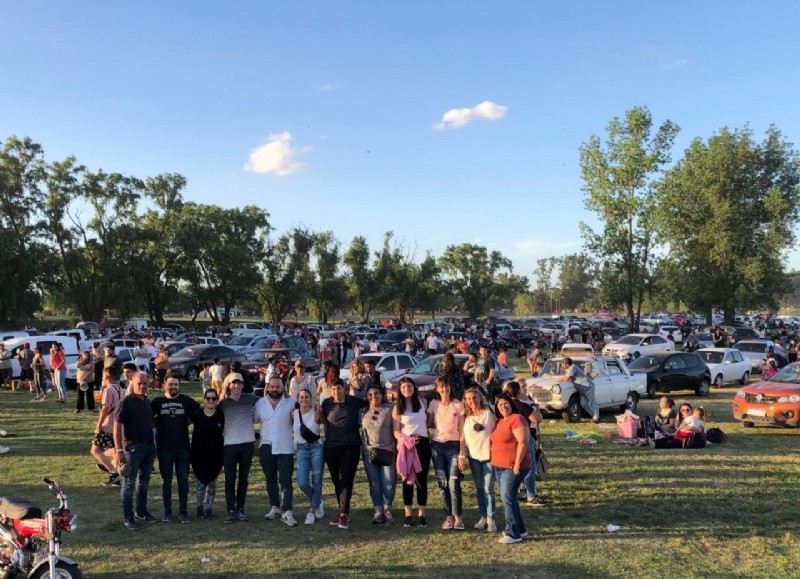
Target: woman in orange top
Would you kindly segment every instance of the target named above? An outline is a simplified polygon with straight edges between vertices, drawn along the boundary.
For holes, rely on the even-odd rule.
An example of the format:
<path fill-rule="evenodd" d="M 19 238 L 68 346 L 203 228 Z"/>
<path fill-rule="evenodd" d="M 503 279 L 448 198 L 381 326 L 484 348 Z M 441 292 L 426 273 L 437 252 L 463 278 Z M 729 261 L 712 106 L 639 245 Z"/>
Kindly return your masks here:
<path fill-rule="evenodd" d="M 511 544 L 520 542 L 528 533 L 522 517 L 518 496 L 521 483 L 530 469 L 532 464 L 529 450 L 530 436 L 530 429 L 524 418 L 516 412 L 509 396 L 503 393 L 497 396 L 495 402 L 496 426 L 490 437 L 491 442 L 490 461 L 494 470 L 505 512 L 505 527 L 504 536 L 499 539 L 500 544 Z"/>

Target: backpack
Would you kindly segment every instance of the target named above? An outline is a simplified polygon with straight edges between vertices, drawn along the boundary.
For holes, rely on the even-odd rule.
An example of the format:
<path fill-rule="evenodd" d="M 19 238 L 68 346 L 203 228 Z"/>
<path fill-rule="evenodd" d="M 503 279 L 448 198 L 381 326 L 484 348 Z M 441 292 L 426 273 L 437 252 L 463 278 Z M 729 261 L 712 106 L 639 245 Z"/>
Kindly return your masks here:
<path fill-rule="evenodd" d="M 644 437 L 654 438 L 656 429 L 655 425 L 655 421 L 653 416 L 645 416 L 639 418 L 639 426 L 637 436 L 640 438 L 646 438 Z"/>
<path fill-rule="evenodd" d="M 706 437 L 707 441 L 714 444 L 718 444 L 723 443 L 728 441 L 728 436 L 719 428 L 710 428 L 706 433 Z"/>

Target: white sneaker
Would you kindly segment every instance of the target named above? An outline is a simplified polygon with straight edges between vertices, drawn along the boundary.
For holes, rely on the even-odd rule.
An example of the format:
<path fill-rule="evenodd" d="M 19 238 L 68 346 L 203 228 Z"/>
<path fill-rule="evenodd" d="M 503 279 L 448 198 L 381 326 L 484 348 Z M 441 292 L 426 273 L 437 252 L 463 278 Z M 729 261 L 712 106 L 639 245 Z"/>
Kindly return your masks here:
<path fill-rule="evenodd" d="M 315 523 L 316 519 L 315 513 L 311 512 L 308 512 L 305 519 L 305 524 L 308 525 L 312 525 Z"/>
<path fill-rule="evenodd" d="M 274 520 L 281 516 L 281 512 L 279 508 L 275 506 L 272 506 L 270 510 L 266 513 L 264 518 L 270 520 Z"/>
<path fill-rule="evenodd" d="M 285 511 L 281 517 L 282 522 L 289 526 L 296 526 L 297 522 L 293 515 L 293 511 Z"/>
<path fill-rule="evenodd" d="M 321 501 L 319 506 L 315 511 L 315 515 L 318 520 L 320 520 L 324 518 L 324 505 L 322 501 Z"/>
<path fill-rule="evenodd" d="M 518 543 L 522 541 L 522 538 L 516 538 L 516 539 L 508 535 L 503 535 L 498 541 L 499 543 L 504 544 L 511 544 Z"/>
<path fill-rule="evenodd" d="M 0 429 L 0 437 L 3 437 L 7 436 L 7 432 L 4 430 Z"/>
<path fill-rule="evenodd" d="M 10 450 L 10 448 L 6 446 L 0 446 L 0 454 L 4 454 L 9 452 Z"/>

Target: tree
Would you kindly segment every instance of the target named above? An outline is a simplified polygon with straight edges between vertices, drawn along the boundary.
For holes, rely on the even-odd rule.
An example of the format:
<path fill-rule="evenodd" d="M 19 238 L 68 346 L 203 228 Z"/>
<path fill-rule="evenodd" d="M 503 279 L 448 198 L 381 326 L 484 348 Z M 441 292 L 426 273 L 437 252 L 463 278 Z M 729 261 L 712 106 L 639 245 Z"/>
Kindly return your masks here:
<path fill-rule="evenodd" d="M 256 291 L 259 302 L 270 317 L 275 326 L 281 323 L 285 316 L 294 311 L 305 301 L 307 291 L 303 281 L 307 278 L 308 264 L 315 237 L 305 229 L 296 228 L 279 237 L 277 241 L 270 240 L 266 242 L 263 260 L 261 264 L 263 279 Z"/>
<path fill-rule="evenodd" d="M 499 283 L 496 279 L 500 273 L 505 272 L 510 276 L 513 272 L 512 262 L 497 251 L 490 252 L 484 247 L 466 243 L 458 246 L 450 245 L 439 259 L 439 264 L 444 274 L 449 277 L 454 292 L 458 295 L 470 317 L 476 319 L 486 312 L 490 301 L 497 298 L 508 299 L 509 283 Z M 512 286 L 517 286 L 522 279 L 514 275 L 515 279 L 507 278 Z"/>
<path fill-rule="evenodd" d="M 41 295 L 36 289 L 40 280 L 46 276 L 47 271 L 37 256 L 47 253 L 38 236 L 40 208 L 44 200 L 41 188 L 41 183 L 45 170 L 45 164 L 41 147 L 29 139 L 19 140 L 12 136 L 4 143 L 0 143 L 0 280 L 0 325 L 10 324 L 14 325 L 30 320 L 41 304 Z"/>
<path fill-rule="evenodd" d="M 537 259 L 537 266 L 534 272 L 534 277 L 536 282 L 536 286 L 533 292 L 533 300 L 536 305 L 541 304 L 541 311 L 544 311 L 544 306 L 549 298 L 551 298 L 552 280 L 553 271 L 557 263 L 557 259 L 553 257 Z M 534 311 L 538 310 L 537 306 Z"/>
<path fill-rule="evenodd" d="M 329 316 L 346 303 L 345 284 L 343 279 L 338 272 L 341 260 L 339 252 L 340 245 L 331 231 L 319 233 L 314 235 L 311 254 L 314 267 L 307 270 L 305 283 L 308 290 L 308 299 L 312 310 L 321 323 L 327 323 Z"/>
<path fill-rule="evenodd" d="M 575 309 L 586 304 L 590 300 L 594 293 L 597 276 L 596 266 L 591 258 L 584 254 L 572 254 L 558 258 L 559 268 L 558 282 L 563 308 Z"/>
<path fill-rule="evenodd" d="M 350 278 L 347 284 L 347 295 L 351 299 L 362 322 L 367 322 L 372 311 L 380 299 L 380 289 L 374 269 L 370 268 L 370 260 L 371 256 L 366 239 L 362 236 L 355 236 L 352 241 L 350 246 L 343 257 L 343 261 L 350 271 Z"/>
<path fill-rule="evenodd" d="M 229 323 L 231 310 L 239 303 L 250 296 L 260 281 L 259 266 L 263 260 L 265 239 L 270 230 L 267 212 L 255 206 L 246 206 L 242 208 L 224 209 L 218 206 L 201 205 L 186 202 L 183 206 L 177 239 L 182 253 L 179 269 L 182 276 L 189 284 L 189 291 L 195 301 L 206 310 L 213 321 L 225 324 Z"/>
<path fill-rule="evenodd" d="M 667 120 L 651 137 L 653 126 L 652 116 L 646 107 L 635 107 L 625 113 L 624 119 L 614 118 L 607 128 L 607 139 L 604 145 L 596 135 L 580 147 L 580 164 L 584 187 L 586 208 L 597 213 L 603 224 L 603 232 L 599 234 L 582 222 L 581 228 L 587 250 L 597 255 L 607 273 L 618 279 L 606 288 L 615 290 L 611 299 L 626 306 L 629 326 L 636 329 L 643 299 L 654 262 L 655 241 L 653 218 L 655 204 L 652 183 L 654 177 L 670 160 L 669 152 L 678 130 L 678 126 Z"/>
<path fill-rule="evenodd" d="M 667 173 L 659 190 L 659 222 L 677 268 L 683 271 L 683 292 L 688 306 L 710 314 L 715 306 L 724 310 L 726 322 L 732 323 L 737 309 L 765 307 L 776 310 L 779 298 L 789 287 L 782 255 L 794 243 L 800 197 L 800 158 L 775 127 L 769 127 L 762 143 L 755 142 L 752 131 L 747 127 L 741 130 L 722 129 L 705 142 L 700 139 L 693 140 L 680 161 Z"/>

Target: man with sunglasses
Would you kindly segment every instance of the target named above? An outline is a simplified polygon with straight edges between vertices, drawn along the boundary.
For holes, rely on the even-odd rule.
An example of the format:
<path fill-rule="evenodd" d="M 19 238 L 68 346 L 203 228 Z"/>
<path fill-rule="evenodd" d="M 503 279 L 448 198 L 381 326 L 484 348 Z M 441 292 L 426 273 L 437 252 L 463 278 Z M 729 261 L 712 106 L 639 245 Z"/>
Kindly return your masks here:
<path fill-rule="evenodd" d="M 296 404 L 296 397 L 285 397 L 284 392 L 284 384 L 278 376 L 274 374 L 267 383 L 264 397 L 257 401 L 255 408 L 255 422 L 260 424 L 260 433 L 259 460 L 265 476 L 265 482 L 271 509 L 265 514 L 265 519 L 274 520 L 279 517 L 287 526 L 296 526 L 297 522 L 292 513 L 292 476 L 294 468 L 294 443 L 292 419 L 291 414 Z"/>
<path fill-rule="evenodd" d="M 162 497 L 164 508 L 163 523 L 172 523 L 172 480 L 174 471 L 177 479 L 179 506 L 179 521 L 183 524 L 189 523 L 188 506 L 190 451 L 189 425 L 200 406 L 199 402 L 188 396 L 180 393 L 180 380 L 178 372 L 170 370 L 166 374 L 164 382 L 164 395 L 153 400 L 152 407 L 156 430 L 156 440 L 159 471 L 162 478 Z"/>

